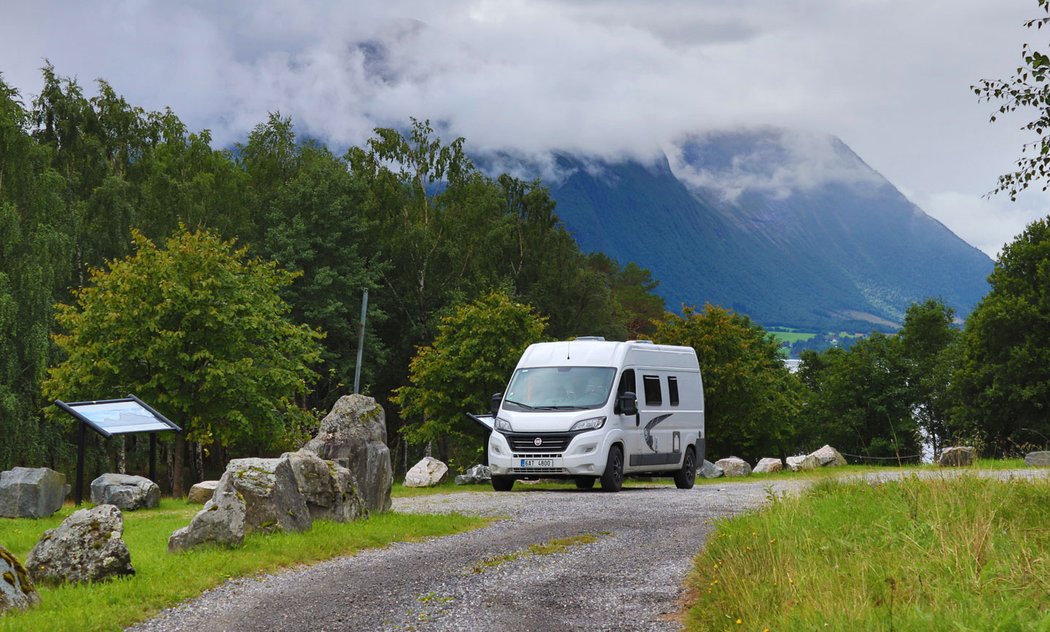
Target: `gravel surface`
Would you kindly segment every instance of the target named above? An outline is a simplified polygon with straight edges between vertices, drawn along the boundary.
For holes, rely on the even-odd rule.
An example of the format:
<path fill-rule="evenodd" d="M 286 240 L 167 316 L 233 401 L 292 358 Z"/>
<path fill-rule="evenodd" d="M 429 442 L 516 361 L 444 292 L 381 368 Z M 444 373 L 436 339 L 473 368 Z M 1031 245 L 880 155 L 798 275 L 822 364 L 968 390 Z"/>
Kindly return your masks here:
<path fill-rule="evenodd" d="M 762 506 L 771 494 L 794 493 L 808 484 L 807 480 L 726 483 L 679 491 L 673 487 L 627 488 L 615 495 L 598 491 L 538 491 L 519 483 L 512 493 L 463 493 L 394 499 L 394 511 L 425 513 L 457 512 L 502 517 L 483 529 L 422 542 L 402 543 L 276 574 L 232 581 L 133 629 L 141 631 L 208 630 L 678 630 L 684 580 L 695 556 L 712 530 L 712 521 Z M 529 546 L 580 535 L 593 535 L 593 540 L 550 554 L 528 554 Z M 1047 470 L 990 473 L 995 476 L 1046 476 Z"/>

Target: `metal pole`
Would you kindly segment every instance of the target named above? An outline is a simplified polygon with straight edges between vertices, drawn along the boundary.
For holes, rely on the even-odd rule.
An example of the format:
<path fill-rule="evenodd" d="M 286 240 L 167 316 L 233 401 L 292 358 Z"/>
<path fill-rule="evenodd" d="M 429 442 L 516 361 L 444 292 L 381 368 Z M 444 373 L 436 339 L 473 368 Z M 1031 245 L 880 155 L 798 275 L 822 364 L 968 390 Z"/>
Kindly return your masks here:
<path fill-rule="evenodd" d="M 86 434 L 86 425 L 80 422 L 79 426 L 78 449 L 78 456 L 76 472 L 76 479 L 75 502 L 77 506 L 82 505 L 83 495 L 83 483 L 85 454 Z"/>
<path fill-rule="evenodd" d="M 360 385 L 361 367 L 363 359 L 363 353 L 365 334 L 366 315 L 368 300 L 368 291 L 366 287 L 363 292 L 359 333 L 359 337 L 355 373 L 353 393 L 357 395 L 360 391 Z"/>

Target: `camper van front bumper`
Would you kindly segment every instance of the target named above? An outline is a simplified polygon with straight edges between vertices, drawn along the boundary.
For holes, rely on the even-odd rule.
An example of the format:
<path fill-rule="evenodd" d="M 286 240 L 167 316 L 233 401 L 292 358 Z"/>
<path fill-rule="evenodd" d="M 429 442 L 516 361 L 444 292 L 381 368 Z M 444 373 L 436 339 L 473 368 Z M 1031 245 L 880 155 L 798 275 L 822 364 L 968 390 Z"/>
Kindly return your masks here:
<path fill-rule="evenodd" d="M 527 450 L 521 433 L 509 433 L 492 432 L 489 443 L 489 464 L 492 474 L 504 476 L 510 475 L 521 476 L 539 475 L 548 476 L 562 475 L 566 476 L 599 475 L 604 468 L 601 433 L 587 432 L 566 436 L 568 433 L 529 433 L 530 443 Z M 548 451 L 542 450 L 545 443 L 554 448 Z"/>

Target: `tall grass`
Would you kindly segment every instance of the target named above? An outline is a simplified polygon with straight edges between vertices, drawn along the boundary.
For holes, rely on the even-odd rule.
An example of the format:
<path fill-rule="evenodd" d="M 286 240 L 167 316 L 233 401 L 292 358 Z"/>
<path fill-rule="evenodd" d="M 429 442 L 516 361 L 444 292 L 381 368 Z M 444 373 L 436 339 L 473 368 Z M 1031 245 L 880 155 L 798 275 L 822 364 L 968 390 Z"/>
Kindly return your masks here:
<path fill-rule="evenodd" d="M 375 515 L 366 520 L 347 523 L 319 521 L 307 532 L 248 536 L 241 548 L 204 547 L 180 554 L 169 554 L 166 547 L 168 538 L 174 530 L 187 524 L 201 506 L 165 499 L 159 509 L 124 512 L 124 535 L 136 573 L 131 577 L 90 585 L 38 586 L 42 602 L 40 607 L 24 612 L 0 616 L 0 631 L 59 630 L 118 630 L 148 618 L 167 608 L 232 578 L 268 572 L 295 565 L 351 554 L 362 549 L 383 546 L 389 543 L 449 534 L 487 524 L 487 519 L 455 515 L 412 515 L 389 513 Z M 32 547 L 46 529 L 56 526 L 73 511 L 68 505 L 56 515 L 44 520 L 0 520 L 0 542 L 24 563 Z"/>
<path fill-rule="evenodd" d="M 818 630 L 1050 630 L 1050 480 L 994 480 L 966 476 L 923 480 L 913 477 L 890 483 L 822 481 L 801 497 L 776 498 L 764 511 L 720 522 L 706 549 L 697 557 L 690 581 L 692 595 L 686 621 L 688 630 Z"/>

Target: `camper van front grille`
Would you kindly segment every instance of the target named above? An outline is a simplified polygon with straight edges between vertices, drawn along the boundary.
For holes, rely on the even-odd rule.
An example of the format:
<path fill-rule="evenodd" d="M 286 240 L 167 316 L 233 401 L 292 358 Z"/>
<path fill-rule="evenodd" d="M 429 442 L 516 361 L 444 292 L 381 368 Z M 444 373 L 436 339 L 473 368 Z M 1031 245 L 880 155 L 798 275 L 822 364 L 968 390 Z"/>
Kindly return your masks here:
<path fill-rule="evenodd" d="M 575 435 L 568 433 L 507 433 L 506 436 L 514 452 L 543 453 L 563 453 Z"/>

